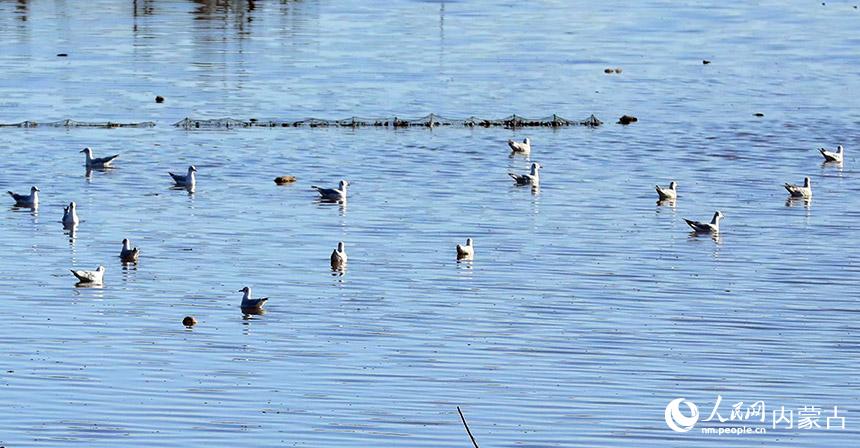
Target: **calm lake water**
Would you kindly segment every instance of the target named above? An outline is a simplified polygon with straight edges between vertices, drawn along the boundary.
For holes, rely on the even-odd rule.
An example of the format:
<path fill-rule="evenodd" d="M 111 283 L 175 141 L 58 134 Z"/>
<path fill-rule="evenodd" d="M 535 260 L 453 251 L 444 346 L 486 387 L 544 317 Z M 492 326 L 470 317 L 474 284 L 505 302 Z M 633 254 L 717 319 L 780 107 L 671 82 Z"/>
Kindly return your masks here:
<path fill-rule="evenodd" d="M 76 3 L 39 1 L 0 2 L 0 121 L 104 120 L 157 122 L 148 129 L 0 129 L 0 190 L 26 191 L 34 183 L 42 189 L 39 213 L 0 207 L 0 287 L 6 294 L 0 339 L 0 444 L 7 447 L 302 446 L 312 447 L 469 447 L 456 407 L 461 405 L 481 447 L 660 446 L 850 446 L 859 439 L 860 179 L 854 154 L 860 144 L 859 12 L 851 2 L 668 3 L 380 1 L 222 2 L 158 1 Z M 431 112 L 453 117 L 560 116 L 581 120 L 593 113 L 607 124 L 597 129 L 261 129 L 184 131 L 170 125 L 183 118 L 419 117 Z M 682 397 L 697 403 L 705 420 L 719 395 L 726 419 L 734 402 L 766 402 L 768 434 L 721 436 L 701 434 L 702 423 L 686 434 L 670 431 L 663 417 L 668 401 Z M 837 405 L 846 430 L 771 429 L 771 409 L 821 407 L 821 426 Z M 506 172 L 528 170 L 529 160 L 507 154 L 507 138 L 532 138 L 533 158 L 544 165 L 540 192 L 514 187 Z M 682 218 L 708 220 L 716 209 L 726 214 L 720 239 L 691 236 Z M 319 204 L 309 185 L 334 186 L 341 177 L 352 182 L 346 206 Z M 120 153 L 115 170 L 85 176 L 80 150 L 86 145 L 100 155 Z M 269 300 L 267 315 L 242 318 L 238 289 L 246 285 Z M 816 194 L 810 204 L 787 203 L 782 182 L 799 182 L 810 175 Z M 89 269 L 107 266 L 104 288 L 76 288 L 68 268 Z M 199 169 L 196 193 L 172 190 L 167 171 L 182 171 L 191 163 Z M 345 276 L 332 276 L 327 258 L 339 239 L 346 242 L 350 260 Z M 843 143 L 848 151 L 844 167 L 822 166 L 816 148 Z M 679 183 L 680 197 L 675 207 L 656 206 L 653 185 Z M 61 229 L 62 206 L 76 200 L 82 221 L 73 237 Z M 143 251 L 138 266 L 123 267 L 117 256 L 125 236 Z M 472 264 L 455 263 L 454 244 L 475 239 L 476 259 Z M 624 113 L 641 118 L 631 127 L 613 124 Z M 279 188 L 271 179 L 288 173 L 297 183 Z M 180 325 L 185 314 L 200 320 L 192 330 Z M 619 66 L 623 74 L 605 75 L 603 68 Z"/>

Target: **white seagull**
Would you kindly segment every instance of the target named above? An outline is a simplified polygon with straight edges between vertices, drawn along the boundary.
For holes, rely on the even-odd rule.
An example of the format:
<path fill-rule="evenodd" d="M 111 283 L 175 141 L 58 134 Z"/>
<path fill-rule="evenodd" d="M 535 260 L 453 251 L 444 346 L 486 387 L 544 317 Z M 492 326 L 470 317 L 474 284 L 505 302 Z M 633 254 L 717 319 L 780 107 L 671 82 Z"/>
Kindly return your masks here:
<path fill-rule="evenodd" d="M 79 218 L 76 212 L 76 204 L 73 200 L 67 207 L 64 207 L 64 214 L 62 220 L 63 226 L 66 228 L 70 228 L 76 226 L 79 222 Z"/>
<path fill-rule="evenodd" d="M 473 242 L 472 238 L 467 238 L 465 245 L 456 244 L 457 258 L 459 260 L 473 260 L 474 254 L 474 249 Z"/>
<path fill-rule="evenodd" d="M 530 153 L 531 146 L 530 145 L 530 138 L 526 138 L 521 142 L 517 142 L 513 140 L 508 140 L 508 144 L 512 152 L 519 153 L 526 153 L 526 154 Z"/>
<path fill-rule="evenodd" d="M 719 223 L 721 218 L 723 218 L 723 214 L 719 211 L 716 211 L 710 223 L 706 223 L 685 219 L 685 221 L 695 232 L 700 233 L 719 233 Z"/>
<path fill-rule="evenodd" d="M 677 199 L 677 186 L 675 181 L 671 181 L 667 189 L 656 184 L 656 191 L 658 194 L 660 200 Z"/>
<path fill-rule="evenodd" d="M 791 197 L 798 198 L 809 198 L 812 196 L 811 181 L 809 177 L 805 177 L 803 186 L 799 186 L 794 184 L 785 183 L 784 187 L 789 193 Z"/>
<path fill-rule="evenodd" d="M 349 182 L 345 180 L 341 180 L 339 184 L 339 188 L 324 188 L 313 185 L 312 184 L 311 188 L 316 190 L 320 195 L 322 200 L 333 201 L 345 201 L 347 197 L 347 189 Z"/>
<path fill-rule="evenodd" d="M 197 171 L 196 167 L 192 165 L 188 167 L 187 174 L 185 175 L 181 175 L 170 172 L 169 173 L 175 183 L 176 187 L 182 187 L 193 188 L 196 184 L 196 178 L 195 174 Z"/>
<path fill-rule="evenodd" d="M 819 151 L 825 159 L 826 162 L 831 162 L 842 163 L 844 159 L 844 149 L 842 145 L 837 145 L 837 151 L 835 152 L 830 151 L 824 148 L 820 148 Z"/>
<path fill-rule="evenodd" d="M 257 299 L 251 299 L 251 289 L 246 286 L 238 291 L 244 293 L 241 304 L 240 306 L 243 312 L 249 312 L 249 314 L 261 311 L 264 305 L 267 301 L 269 297 L 265 297 Z"/>
<path fill-rule="evenodd" d="M 38 192 L 40 191 L 38 187 L 32 186 L 30 190 L 30 195 L 25 195 L 17 194 L 11 191 L 6 192 L 15 200 L 15 206 L 20 207 L 33 208 L 37 208 L 39 203 Z"/>
<path fill-rule="evenodd" d="M 521 175 L 513 173 L 508 173 L 514 180 L 517 185 L 532 185 L 536 186 L 539 185 L 539 171 L 543 166 L 535 161 L 531 166 L 530 173 Z"/>
<path fill-rule="evenodd" d="M 105 168 L 110 167 L 111 163 L 120 155 L 118 154 L 101 158 L 94 158 L 92 150 L 89 146 L 79 152 L 86 154 L 86 168 Z"/>
<path fill-rule="evenodd" d="M 132 249 L 131 244 L 128 239 L 122 239 L 122 248 L 119 256 L 122 262 L 132 262 L 136 263 L 139 258 L 139 249 L 135 247 Z"/>
<path fill-rule="evenodd" d="M 345 251 L 345 244 L 342 240 L 337 244 L 337 248 L 332 252 L 330 259 L 332 269 L 336 270 L 341 269 L 346 265 L 348 259 L 347 255 Z"/>
<path fill-rule="evenodd" d="M 103 283 L 103 279 L 105 271 L 105 267 L 100 265 L 95 271 L 70 270 L 74 276 L 78 278 L 80 284 L 94 284 L 99 285 Z"/>

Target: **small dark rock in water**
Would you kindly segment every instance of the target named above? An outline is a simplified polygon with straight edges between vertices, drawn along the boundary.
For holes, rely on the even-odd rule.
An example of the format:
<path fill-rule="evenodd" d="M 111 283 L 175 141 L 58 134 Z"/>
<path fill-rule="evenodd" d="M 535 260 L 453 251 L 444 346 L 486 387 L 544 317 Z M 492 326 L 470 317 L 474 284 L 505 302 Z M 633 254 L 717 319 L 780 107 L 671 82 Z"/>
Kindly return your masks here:
<path fill-rule="evenodd" d="M 623 125 L 627 125 L 631 123 L 637 122 L 638 120 L 639 119 L 634 116 L 624 115 L 619 119 L 618 123 Z"/>
<path fill-rule="evenodd" d="M 613 73 L 615 71 L 611 68 L 606 68 L 605 70 L 604 68 L 604 73 L 609 74 Z"/>
<path fill-rule="evenodd" d="M 701 62 L 705 65 L 709 64 L 712 62 L 709 60 L 704 60 Z"/>
<path fill-rule="evenodd" d="M 160 104 L 161 103 L 163 103 L 165 99 L 162 96 L 158 95 L 160 96 L 156 96 L 155 101 Z"/>
<path fill-rule="evenodd" d="M 187 327 L 191 327 L 197 324 L 197 320 L 192 316 L 187 316 L 182 320 L 183 325 Z"/>
<path fill-rule="evenodd" d="M 620 74 L 621 74 L 623 70 L 621 69 L 623 68 L 618 67 L 614 69 L 615 73 Z"/>
<path fill-rule="evenodd" d="M 762 113 L 755 113 L 754 115 L 757 117 L 764 117 L 764 114 Z"/>
<path fill-rule="evenodd" d="M 274 181 L 277 185 L 282 185 L 295 182 L 296 181 L 296 177 L 287 175 L 288 176 L 280 176 L 275 178 Z"/>
<path fill-rule="evenodd" d="M 66 57 L 69 55 L 66 53 L 59 53 L 58 52 L 57 57 Z"/>

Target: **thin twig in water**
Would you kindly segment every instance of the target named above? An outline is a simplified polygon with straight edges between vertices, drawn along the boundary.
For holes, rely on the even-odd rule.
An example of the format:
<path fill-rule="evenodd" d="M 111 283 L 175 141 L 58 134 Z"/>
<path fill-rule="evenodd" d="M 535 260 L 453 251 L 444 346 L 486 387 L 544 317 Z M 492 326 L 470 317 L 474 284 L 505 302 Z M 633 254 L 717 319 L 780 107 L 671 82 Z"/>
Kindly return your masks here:
<path fill-rule="evenodd" d="M 457 406 L 457 409 L 465 428 L 475 448 L 479 448 L 478 444 L 475 439 L 470 430 L 467 424 L 464 416 L 459 406 Z"/>

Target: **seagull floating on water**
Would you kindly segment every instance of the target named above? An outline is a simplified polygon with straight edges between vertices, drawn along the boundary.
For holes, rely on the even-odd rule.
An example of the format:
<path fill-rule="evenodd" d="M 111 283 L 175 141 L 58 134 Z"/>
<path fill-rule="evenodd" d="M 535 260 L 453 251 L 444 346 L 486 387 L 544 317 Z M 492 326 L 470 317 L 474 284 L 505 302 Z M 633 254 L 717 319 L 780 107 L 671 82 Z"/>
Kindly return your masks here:
<path fill-rule="evenodd" d="M 98 285 L 103 283 L 103 279 L 105 271 L 105 267 L 100 265 L 95 271 L 74 270 L 70 270 L 74 276 L 78 278 L 80 284 L 94 284 Z"/>
<path fill-rule="evenodd" d="M 348 259 L 347 255 L 345 251 L 345 244 L 342 240 L 337 244 L 337 248 L 332 252 L 330 259 L 332 269 L 335 270 L 342 269 L 346 264 Z"/>
<path fill-rule="evenodd" d="M 831 162 L 842 163 L 844 159 L 844 149 L 842 145 L 837 145 L 837 151 L 835 152 L 830 151 L 825 148 L 820 148 L 819 151 L 825 159 L 826 162 Z"/>
<path fill-rule="evenodd" d="M 671 181 L 668 188 L 664 188 L 658 185 L 656 187 L 656 191 L 658 194 L 660 200 L 666 200 L 671 199 L 673 200 L 677 198 L 677 191 L 676 186 L 677 186 L 675 181 Z"/>
<path fill-rule="evenodd" d="M 710 223 L 706 223 L 685 219 L 685 221 L 695 232 L 700 233 L 719 233 L 719 223 L 721 218 L 723 218 L 723 214 L 719 211 L 716 211 Z"/>
<path fill-rule="evenodd" d="M 94 158 L 92 150 L 90 147 L 87 147 L 79 152 L 86 154 L 86 168 L 106 168 L 110 167 L 111 163 L 120 155 L 118 154 L 101 158 Z"/>
<path fill-rule="evenodd" d="M 311 188 L 316 190 L 320 195 L 322 200 L 333 201 L 345 201 L 347 197 L 347 189 L 349 182 L 345 180 L 341 180 L 339 184 L 339 188 L 324 188 L 313 185 L 312 184 Z"/>
<path fill-rule="evenodd" d="M 196 167 L 192 165 L 188 167 L 187 174 L 185 175 L 181 175 L 170 172 L 169 173 L 175 183 L 176 187 L 180 187 L 193 188 L 196 184 L 196 178 L 195 174 L 197 171 Z"/>
<path fill-rule="evenodd" d="M 239 292 L 244 292 L 243 298 L 240 306 L 243 312 L 246 312 L 246 314 L 253 314 L 256 312 L 262 311 L 263 306 L 267 301 L 269 297 L 265 297 L 257 299 L 251 299 L 251 289 L 247 286 L 239 290 Z"/>
<path fill-rule="evenodd" d="M 465 245 L 457 244 L 456 248 L 458 260 L 473 260 L 474 256 L 474 249 L 473 242 L 472 238 L 467 238 Z"/>
<path fill-rule="evenodd" d="M 530 153 L 531 146 L 530 145 L 530 138 L 525 138 L 522 142 L 518 142 L 513 140 L 508 140 L 508 144 L 512 151 L 518 153 Z"/>
<path fill-rule="evenodd" d="M 121 261 L 126 263 L 131 262 L 137 263 L 139 257 L 139 248 L 132 248 L 129 239 L 122 239 L 122 248 L 120 254 Z"/>
<path fill-rule="evenodd" d="M 791 197 L 798 198 L 809 198 L 812 196 L 811 181 L 809 177 L 805 177 L 803 186 L 799 186 L 794 184 L 785 183 L 784 187 L 789 193 Z"/>
<path fill-rule="evenodd" d="M 521 175 L 513 173 L 508 173 L 514 180 L 517 185 L 531 185 L 535 186 L 539 185 L 539 171 L 543 166 L 535 161 L 531 166 L 530 173 Z"/>
<path fill-rule="evenodd" d="M 62 220 L 63 226 L 66 228 L 70 228 L 75 226 L 79 223 L 79 219 L 76 210 L 76 204 L 73 200 L 67 207 L 64 207 L 64 214 Z"/>
<path fill-rule="evenodd" d="M 15 206 L 20 207 L 33 208 L 37 208 L 39 203 L 38 192 L 40 191 L 38 187 L 32 185 L 29 195 L 23 195 L 15 193 L 11 191 L 6 191 L 16 202 Z"/>

